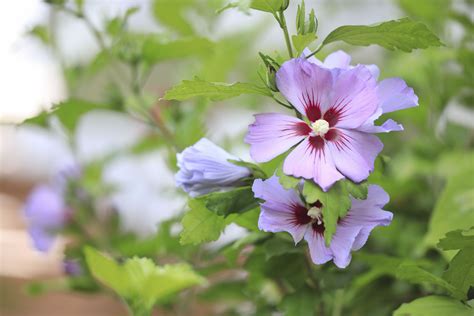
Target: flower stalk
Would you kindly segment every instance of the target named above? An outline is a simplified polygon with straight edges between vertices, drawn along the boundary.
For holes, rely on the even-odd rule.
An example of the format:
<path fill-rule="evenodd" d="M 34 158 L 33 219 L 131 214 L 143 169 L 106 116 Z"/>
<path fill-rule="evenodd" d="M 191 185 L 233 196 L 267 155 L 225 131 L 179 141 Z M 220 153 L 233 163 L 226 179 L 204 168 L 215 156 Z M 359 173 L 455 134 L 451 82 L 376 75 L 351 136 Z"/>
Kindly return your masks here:
<path fill-rule="evenodd" d="M 280 10 L 278 13 L 277 21 L 278 21 L 280 26 L 283 31 L 286 44 L 290 58 L 293 58 L 294 56 L 291 43 L 287 26 L 286 21 L 283 10 Z"/>

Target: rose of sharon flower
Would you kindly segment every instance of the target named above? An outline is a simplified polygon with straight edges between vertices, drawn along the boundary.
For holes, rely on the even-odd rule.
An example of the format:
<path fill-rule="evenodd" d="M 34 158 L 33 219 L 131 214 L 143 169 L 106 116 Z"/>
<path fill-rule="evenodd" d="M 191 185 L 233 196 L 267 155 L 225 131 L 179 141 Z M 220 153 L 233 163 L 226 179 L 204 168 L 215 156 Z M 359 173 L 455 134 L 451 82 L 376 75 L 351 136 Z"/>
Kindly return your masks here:
<path fill-rule="evenodd" d="M 227 160 L 238 160 L 238 158 L 230 154 L 207 139 L 203 138 L 195 144 L 187 148 L 177 156 L 179 170 L 175 177 L 176 184 L 193 197 L 238 185 L 243 179 L 251 175 L 250 169 L 244 167 L 238 166 Z"/>
<path fill-rule="evenodd" d="M 359 250 L 366 242 L 371 231 L 377 226 L 386 226 L 390 224 L 393 214 L 381 209 L 389 200 L 389 196 L 381 187 L 374 185 L 369 186 L 367 200 L 360 200 L 352 198 L 352 206 L 344 218 L 339 219 L 336 230 L 329 247 L 325 246 L 324 233 L 324 219 L 322 215 L 322 210 L 325 206 L 319 201 L 307 207 L 302 201 L 298 192 L 292 189 L 286 190 L 281 186 L 277 177 L 273 176 L 265 181 L 258 179 L 254 181 L 253 190 L 255 197 L 265 200 L 261 205 L 261 211 L 258 224 L 261 230 L 271 232 L 280 232 L 285 231 L 291 234 L 296 244 L 304 238 L 308 243 L 310 253 L 312 260 L 315 264 L 322 264 L 332 260 L 340 268 L 346 268 L 351 260 L 351 251 Z"/>
<path fill-rule="evenodd" d="M 386 132 L 403 128 L 391 119 L 381 126 L 374 126 L 374 121 L 383 113 L 417 105 L 417 98 L 401 79 L 387 79 L 377 84 L 378 69 L 374 66 L 359 65 L 354 67 L 349 66 L 350 56 L 339 52 L 327 57 L 324 64 L 314 59 L 297 58 L 285 62 L 276 74 L 276 80 L 278 88 L 282 94 L 307 120 L 302 120 L 291 116 L 275 113 L 256 114 L 254 123 L 249 126 L 246 142 L 251 145 L 250 152 L 253 159 L 258 162 L 266 162 L 285 152 L 293 146 L 297 145 L 284 160 L 283 170 L 285 174 L 314 180 L 325 192 L 337 181 L 346 177 L 355 182 L 360 182 L 366 179 L 374 167 L 374 160 L 383 148 L 381 141 L 371 133 Z"/>
<path fill-rule="evenodd" d="M 390 119 L 380 126 L 374 126 L 373 122 L 383 114 L 416 106 L 418 105 L 418 98 L 411 87 L 408 87 L 404 80 L 400 78 L 388 78 L 378 82 L 376 90 L 377 96 L 379 100 L 379 106 L 377 110 L 371 118 L 360 128 L 367 132 L 377 133 L 382 132 L 399 131 L 403 130 L 403 126 Z M 328 55 L 323 63 L 313 56 L 307 59 L 308 61 L 324 68 L 329 69 L 337 75 L 342 71 L 349 69 L 353 69 L 355 67 L 350 65 L 351 59 L 350 55 L 341 50 Z M 367 68 L 373 77 L 377 80 L 380 72 L 376 65 L 359 65 Z M 306 48 L 301 56 L 307 56 L 312 52 Z"/>
<path fill-rule="evenodd" d="M 32 239 L 34 247 L 41 252 L 47 252 L 53 244 L 56 236 L 56 231 L 62 228 L 66 223 L 70 215 L 70 211 L 64 201 L 60 191 L 52 187 L 44 185 L 42 185 L 35 188 L 29 196 L 26 202 L 24 213 L 27 221 L 29 234 Z"/>

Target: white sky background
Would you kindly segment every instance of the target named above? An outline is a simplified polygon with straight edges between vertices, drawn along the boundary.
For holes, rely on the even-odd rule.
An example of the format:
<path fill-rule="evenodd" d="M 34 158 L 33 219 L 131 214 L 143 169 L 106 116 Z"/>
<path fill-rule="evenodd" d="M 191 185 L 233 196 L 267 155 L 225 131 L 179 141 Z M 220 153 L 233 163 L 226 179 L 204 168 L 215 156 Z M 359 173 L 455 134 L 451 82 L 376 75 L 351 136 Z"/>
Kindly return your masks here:
<path fill-rule="evenodd" d="M 66 97 L 65 85 L 57 62 L 52 54 L 35 39 L 23 37 L 25 33 L 33 26 L 48 19 L 48 6 L 38 0 L 5 1 L 0 12 L 0 101 L 0 122 L 17 122 L 34 115 L 42 108 L 46 108 Z M 326 1 L 306 0 L 307 8 L 315 6 L 320 23 L 320 35 L 326 35 L 330 29 L 343 24 L 368 24 L 401 16 L 390 0 L 368 0 L 362 1 L 348 0 Z M 60 48 L 66 63 L 77 63 L 89 58 L 96 52 L 96 46 L 93 39 L 81 22 L 69 17 L 65 17 L 58 35 Z M 98 26 L 104 16 L 112 16 L 134 5 L 149 6 L 149 0 L 87 0 L 86 11 Z M 222 15 L 218 33 L 232 31 L 237 24 L 241 27 L 251 27 L 261 21 L 267 15 L 254 11 L 250 17 L 234 10 L 229 10 Z M 148 10 L 145 8 L 131 19 L 131 25 L 134 29 L 145 30 L 156 29 Z M 265 38 L 262 44 L 277 47 L 282 42 L 280 31 L 276 26 Z M 288 14 L 288 23 L 291 29 L 294 23 L 293 18 L 295 11 L 291 10 Z"/>
<path fill-rule="evenodd" d="M 39 0 L 4 1 L 0 11 L 0 122 L 19 122 L 68 97 L 59 63 L 55 56 L 36 39 L 23 36 L 37 23 L 46 22 L 49 17 L 48 7 Z M 74 160 L 69 147 L 57 133 L 35 128 L 0 126 L 0 178 L 21 179 L 32 181 L 46 181 L 62 167 Z M 167 182 L 162 178 L 151 184 L 136 174 L 164 174 L 167 170 L 164 164 L 146 164 L 146 157 L 138 157 L 123 161 L 118 157 L 116 163 L 109 166 L 105 173 L 109 179 L 123 179 L 137 189 L 132 191 L 127 185 L 114 196 L 121 207 L 127 229 L 143 234 L 149 233 L 150 229 L 143 231 L 137 228 L 144 227 L 143 223 L 152 223 L 169 215 L 154 212 L 166 205 L 175 205 L 167 211 L 181 207 L 182 201 L 176 197 L 162 198 L 152 195 L 158 191 L 141 190 L 158 185 L 173 188 L 172 174 Z M 319 33 L 321 39 L 335 27 L 345 24 L 368 24 L 401 17 L 391 0 L 306 0 L 307 8 L 316 7 L 320 25 Z M 130 134 L 132 123 L 125 128 L 112 117 L 93 113 L 80 122 L 76 138 L 78 158 L 86 161 L 112 149 L 125 143 L 128 138 L 123 136 L 123 130 Z M 72 65 L 86 61 L 96 53 L 98 48 L 92 36 L 81 22 L 74 18 L 64 15 L 59 17 L 58 44 L 63 64 Z M 144 8 L 130 19 L 130 27 L 135 30 L 148 31 L 157 29 L 150 12 L 148 0 L 86 0 L 85 12 L 98 27 L 105 17 L 112 17 L 124 12 L 127 8 L 139 4 Z M 210 138 L 218 142 L 222 140 L 215 135 L 236 135 L 243 132 L 252 119 L 252 112 L 239 109 L 218 107 L 209 116 L 208 126 Z M 267 14 L 253 11 L 249 16 L 235 10 L 228 10 L 222 14 L 216 30 L 211 30 L 211 39 L 234 31 L 236 27 L 251 28 L 269 18 Z M 281 31 L 275 22 L 263 38 L 259 39 L 257 50 L 273 50 L 284 46 Z M 380 49 L 364 48 L 362 53 L 353 57 L 358 62 L 373 63 Z M 222 240 L 231 239 L 243 233 L 234 227 L 226 231 Z M 297 11 L 293 7 L 286 15 L 291 30 L 294 34 L 294 17 Z M 138 217 L 141 221 L 136 221 L 135 210 L 147 210 L 141 203 L 147 203 L 151 200 L 149 210 Z M 249 159 L 248 151 L 243 145 L 237 148 L 242 159 Z M 140 127 L 136 127 L 136 135 L 140 134 Z M 229 120 L 222 119 L 230 116 L 235 119 Z"/>
<path fill-rule="evenodd" d="M 5 2 L 0 10 L 0 122 L 20 122 L 66 98 L 67 93 L 59 62 L 52 52 L 36 39 L 24 36 L 35 24 L 47 22 L 49 18 L 49 7 L 40 0 L 19 0 Z M 20 132 L 0 125 L 0 175 L 19 176 L 37 175 L 32 177 L 37 179 L 48 175 L 55 168 L 47 163 L 51 157 L 51 152 L 61 152 L 65 149 L 45 150 L 49 146 L 57 146 L 58 140 L 34 130 Z M 392 0 L 306 0 L 307 8 L 315 7 L 319 22 L 319 35 L 322 39 L 329 31 L 342 24 L 368 24 L 401 17 Z M 73 17 L 61 15 L 58 20 L 60 26 L 57 37 L 60 54 L 65 64 L 72 65 L 86 61 L 96 53 L 98 49 L 94 39 L 82 22 Z M 86 0 L 85 12 L 99 28 L 104 18 L 118 15 L 131 6 L 139 5 L 143 8 L 130 19 L 130 27 L 135 30 L 150 31 L 158 29 L 150 12 L 148 0 Z M 222 141 L 217 135 L 228 135 L 231 131 L 235 135 L 244 131 L 252 119 L 252 114 L 239 109 L 216 107 L 215 112 L 209 115 L 208 125 L 210 138 L 218 142 Z M 219 24 L 215 30 L 209 30 L 213 38 L 235 31 L 235 27 L 251 28 L 262 23 L 263 18 L 272 21 L 268 14 L 252 11 L 252 15 L 246 15 L 236 10 L 228 10 L 221 14 Z M 283 38 L 279 27 L 275 23 L 259 41 L 256 50 L 272 50 L 283 46 Z M 354 54 L 354 61 L 359 62 L 374 62 L 380 50 L 375 47 L 361 49 Z M 296 11 L 294 7 L 286 14 L 290 31 L 294 31 L 294 18 Z M 242 145 L 239 151 L 243 159 L 249 159 L 246 149 Z M 222 118 L 230 115 L 238 119 L 224 121 Z M 114 142 L 103 140 L 105 144 Z M 35 161 L 31 160 L 32 155 L 36 157 Z"/>

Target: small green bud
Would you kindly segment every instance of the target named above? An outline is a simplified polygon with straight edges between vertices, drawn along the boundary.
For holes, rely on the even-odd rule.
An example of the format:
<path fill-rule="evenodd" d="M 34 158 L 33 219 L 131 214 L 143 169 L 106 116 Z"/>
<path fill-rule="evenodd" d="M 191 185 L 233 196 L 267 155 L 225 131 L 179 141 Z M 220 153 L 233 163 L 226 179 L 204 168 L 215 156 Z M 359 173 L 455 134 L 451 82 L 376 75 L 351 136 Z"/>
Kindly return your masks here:
<path fill-rule="evenodd" d="M 297 34 L 304 34 L 305 24 L 305 4 L 303 0 L 301 4 L 302 5 L 298 5 L 296 21 Z"/>
<path fill-rule="evenodd" d="M 289 5 L 290 0 L 284 0 L 282 1 L 281 10 L 283 11 L 287 9 Z"/>
<path fill-rule="evenodd" d="M 316 33 L 318 28 L 318 21 L 315 15 L 314 9 L 312 9 L 309 15 L 309 20 L 308 33 Z"/>
<path fill-rule="evenodd" d="M 265 65 L 265 72 L 264 77 L 265 85 L 270 89 L 275 92 L 277 92 L 278 91 L 275 78 L 276 73 L 280 66 L 274 59 L 267 55 L 260 53 L 259 54 L 260 56 Z M 261 77 L 263 77 L 262 74 Z"/>
<path fill-rule="evenodd" d="M 314 9 L 312 9 L 306 22 L 306 18 L 305 4 L 304 0 L 303 0 L 300 6 L 299 4 L 298 7 L 296 19 L 296 24 L 297 34 L 299 35 L 303 35 L 311 33 L 317 33 L 318 23 L 317 19 L 315 15 Z"/>

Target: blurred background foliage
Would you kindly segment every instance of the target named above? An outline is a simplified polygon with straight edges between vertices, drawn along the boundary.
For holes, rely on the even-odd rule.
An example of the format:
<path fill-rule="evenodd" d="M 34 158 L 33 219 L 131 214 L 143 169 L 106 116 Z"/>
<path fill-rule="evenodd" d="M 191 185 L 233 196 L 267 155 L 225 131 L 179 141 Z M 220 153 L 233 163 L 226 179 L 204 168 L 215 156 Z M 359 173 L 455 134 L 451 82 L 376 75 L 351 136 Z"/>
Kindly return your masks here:
<path fill-rule="evenodd" d="M 278 45 L 259 45 L 272 29 L 271 15 L 248 27 L 233 23 L 231 32 L 220 33 L 216 28 L 228 12 L 216 13 L 228 3 L 222 0 L 154 0 L 142 7 L 129 7 L 120 15 L 106 18 L 98 23 L 91 21 L 83 1 L 49 0 L 50 10 L 49 23 L 33 26 L 29 34 L 43 43 L 60 63 L 66 80 L 68 97 L 52 110 L 61 123 L 61 129 L 74 153 L 77 140 L 76 129 L 85 115 L 98 109 L 122 113 L 147 126 L 142 136 L 130 146 L 111 151 L 97 159 L 79 161 L 83 176 L 69 183 L 67 199 L 79 215 L 75 226 L 64 232 L 75 241 L 67 244 L 65 258 L 79 261 L 85 272 L 80 275 L 32 283 L 28 289 L 35 294 L 61 289 L 94 292 L 103 290 L 88 271 L 82 250 L 85 243 L 122 260 L 133 256 L 148 257 L 158 264 L 188 262 L 196 272 L 208 279 L 207 286 L 192 289 L 161 301 L 159 313 L 177 315 L 195 314 L 238 315 L 269 315 L 278 311 L 288 315 L 389 315 L 402 304 L 424 296 L 446 292 L 442 285 L 397 274 L 397 266 L 409 262 L 440 277 L 456 252 L 440 250 L 436 245 L 448 232 L 459 229 L 468 229 L 474 225 L 474 104 L 473 3 L 469 0 L 394 0 L 402 15 L 423 22 L 440 37 L 445 46 L 415 51 L 411 53 L 337 44 L 326 47 L 316 56 L 320 59 L 339 48 L 351 53 L 355 63 L 376 63 L 381 70 L 381 78 L 401 77 L 414 89 L 420 100 L 420 106 L 393 114 L 393 118 L 404 125 L 405 132 L 380 135 L 385 147 L 370 180 L 383 186 L 392 199 L 386 208 L 394 213 L 393 223 L 387 228 L 375 230 L 364 249 L 355 255 L 352 264 L 343 271 L 331 265 L 308 266 L 303 247 L 295 247 L 284 233 L 271 237 L 256 228 L 257 210 L 226 218 L 217 218 L 213 224 L 223 228 L 232 222 L 246 229 L 238 231 L 238 237 L 224 242 L 197 246 L 180 244 L 178 233 L 182 215 L 181 211 L 158 223 L 158 230 L 145 234 L 123 229 L 123 217 L 112 211 L 117 205 L 105 203 L 116 187 L 106 182 L 105 167 L 119 156 L 143 157 L 149 153 L 159 152 L 169 169 L 176 171 L 176 154 L 206 135 L 218 140 L 220 145 L 247 158 L 242 140 L 245 131 L 230 127 L 231 133 L 208 135 L 209 117 L 216 119 L 215 108 L 219 109 L 217 120 L 229 121 L 244 120 L 238 111 L 256 112 L 278 106 L 260 96 L 248 95 L 217 102 L 202 97 L 182 102 L 161 100 L 165 91 L 182 80 L 195 77 L 216 82 L 250 82 L 263 86 L 256 70 L 263 66 L 257 53 L 285 54 L 283 36 Z M 57 35 L 65 15 L 81 21 L 96 41 L 97 53 L 86 61 L 71 64 L 65 59 L 57 44 Z M 140 10 L 148 10 L 156 23 L 152 30 L 138 31 L 129 28 L 129 20 Z M 51 128 L 55 123 L 49 110 L 24 122 Z M 319 1 L 307 1 L 306 6 L 314 9 L 321 25 L 326 17 L 318 15 Z M 323 4 L 335 10 L 344 10 L 347 0 Z M 287 18 L 292 30 L 296 3 L 292 1 Z M 184 202 L 183 197 L 170 186 L 172 197 Z M 375 2 L 367 1 L 359 5 L 376 6 Z M 474 298 L 471 286 L 466 300 Z M 108 214 L 99 215 L 105 204 Z M 86 197 L 76 194 L 81 189 Z"/>

